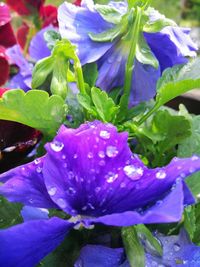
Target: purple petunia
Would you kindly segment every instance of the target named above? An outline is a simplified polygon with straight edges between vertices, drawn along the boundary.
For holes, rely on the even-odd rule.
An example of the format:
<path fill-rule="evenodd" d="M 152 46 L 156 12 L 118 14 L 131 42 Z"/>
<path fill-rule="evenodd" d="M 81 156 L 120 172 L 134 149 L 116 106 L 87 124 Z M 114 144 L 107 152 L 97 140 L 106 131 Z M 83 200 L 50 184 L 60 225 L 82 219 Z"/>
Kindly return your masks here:
<path fill-rule="evenodd" d="M 48 219 L 42 213 L 40 219 L 36 219 L 36 214 L 31 221 L 27 207 L 24 212 L 28 218 L 25 223 L 0 231 L 0 265 L 5 264 L 9 267 L 14 266 L 20 261 L 20 267 L 33 266 L 59 245 L 70 229 L 81 224 L 87 227 L 97 223 L 115 226 L 128 226 L 143 223 L 162 223 L 180 221 L 184 205 L 195 203 L 194 199 L 183 179 L 195 172 L 200 170 L 200 159 L 196 156 L 186 159 L 175 158 L 168 166 L 162 168 L 148 169 L 138 157 L 132 153 L 127 143 L 128 133 L 118 133 L 116 128 L 111 124 L 106 124 L 97 121 L 81 125 L 78 129 L 69 129 L 62 125 L 55 139 L 46 145 L 47 154 L 43 157 L 35 160 L 35 161 L 8 171 L 0 176 L 0 182 L 4 184 L 0 188 L 0 193 L 10 201 L 22 203 L 27 206 L 39 208 L 53 208 L 60 209 L 73 217 L 68 221 L 55 217 Z"/>
<path fill-rule="evenodd" d="M 129 25 L 123 33 L 118 35 L 109 41 L 95 41 L 90 38 L 90 34 L 97 35 L 107 31 L 111 31 L 116 27 L 123 29 L 123 25 L 122 20 L 117 24 L 112 23 L 105 19 L 98 11 L 92 0 L 83 0 L 80 7 L 66 2 L 59 7 L 58 14 L 59 28 L 62 38 L 68 39 L 77 46 L 77 52 L 82 65 L 93 62 L 97 63 L 99 73 L 96 85 L 102 89 L 108 91 L 116 87 L 120 87 L 124 86 L 125 67 L 130 49 L 131 41 L 127 39 L 127 34 L 130 29 Z M 169 67 L 187 62 L 187 56 L 192 57 L 196 55 L 197 48 L 190 38 L 189 35 L 190 30 L 176 26 L 166 26 L 158 32 L 143 32 L 143 36 L 159 64 L 158 68 L 142 63 L 140 58 L 136 56 L 132 77 L 132 89 L 130 97 L 130 101 L 132 104 L 148 100 L 154 97 L 156 92 L 156 83 L 162 72 Z M 124 2 L 110 2 L 109 6 L 113 8 L 120 18 L 127 14 L 127 4 Z M 149 15 L 150 24 L 158 20 L 162 19 L 161 15 L 153 9 L 150 9 Z"/>
<path fill-rule="evenodd" d="M 157 235 L 157 239 L 159 240 L 162 245 L 163 249 L 163 257 L 156 256 L 150 253 L 147 248 L 145 264 L 146 267 L 172 267 L 176 266 L 189 267 L 196 267 L 200 266 L 200 247 L 192 244 L 183 230 L 178 236 L 169 236 L 167 237 L 160 234 Z M 74 267 L 78 267 L 82 266 L 87 267 L 93 267 L 95 261 L 95 267 L 130 267 L 130 265 L 125 258 L 125 254 L 123 249 L 114 249 L 107 247 L 99 245 L 88 245 L 83 247 L 80 253 L 80 255 L 75 264 Z"/>

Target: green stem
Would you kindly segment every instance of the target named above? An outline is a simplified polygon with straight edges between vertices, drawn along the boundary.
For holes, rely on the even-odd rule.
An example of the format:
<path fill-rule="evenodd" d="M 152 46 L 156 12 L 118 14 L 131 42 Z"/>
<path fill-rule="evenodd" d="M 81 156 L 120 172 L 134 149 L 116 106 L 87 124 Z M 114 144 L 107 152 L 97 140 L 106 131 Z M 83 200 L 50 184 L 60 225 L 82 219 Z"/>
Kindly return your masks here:
<path fill-rule="evenodd" d="M 158 107 L 156 104 L 152 109 L 139 120 L 137 124 L 140 125 L 146 121 L 156 110 L 157 112 Z"/>
<path fill-rule="evenodd" d="M 131 88 L 132 82 L 132 76 L 133 72 L 136 49 L 140 31 L 140 26 L 142 14 L 142 11 L 140 7 L 137 7 L 136 10 L 136 17 L 133 28 L 131 32 L 131 39 L 132 43 L 131 46 L 130 51 L 126 65 L 125 74 L 124 93 L 121 98 L 120 102 L 120 106 L 119 119 L 124 119 L 125 116 L 128 110 L 128 106 Z"/>
<path fill-rule="evenodd" d="M 74 58 L 74 67 L 76 74 L 77 80 L 77 84 L 80 91 L 80 93 L 85 94 L 86 94 L 85 86 L 84 81 L 82 69 L 80 61 L 78 57 L 77 56 L 75 60 Z"/>

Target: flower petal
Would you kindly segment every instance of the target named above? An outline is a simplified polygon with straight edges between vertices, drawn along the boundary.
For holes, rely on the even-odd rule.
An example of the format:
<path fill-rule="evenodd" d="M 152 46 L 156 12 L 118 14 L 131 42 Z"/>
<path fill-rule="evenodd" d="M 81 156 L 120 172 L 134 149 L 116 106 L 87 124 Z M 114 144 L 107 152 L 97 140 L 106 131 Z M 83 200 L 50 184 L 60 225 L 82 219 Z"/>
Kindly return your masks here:
<path fill-rule="evenodd" d="M 54 27 L 58 27 L 57 14 L 57 7 L 56 7 L 52 5 L 45 5 L 40 8 L 40 16 L 42 19 L 43 23 L 42 28 L 46 27 L 50 25 L 53 25 Z"/>
<path fill-rule="evenodd" d="M 0 266 L 15 267 L 13 266 L 28 267 L 32 267 L 36 265 L 40 260 L 53 250 L 62 242 L 69 231 L 73 226 L 73 224 L 59 218 L 54 217 L 48 220 L 40 220 L 30 221 L 10 228 L 5 230 L 0 230 Z"/>
<path fill-rule="evenodd" d="M 120 264 L 123 256 L 123 249 L 113 249 L 111 248 L 98 245 L 88 245 L 84 247 L 83 247 L 80 253 L 79 257 L 75 263 L 74 267 L 84 266 L 87 267 L 94 267 L 94 263 L 95 263 L 95 267 L 119 267 Z"/>
<path fill-rule="evenodd" d="M 0 86 L 2 85 L 8 80 L 9 76 L 10 66 L 9 68 L 8 57 L 6 55 L 5 50 L 1 45 L 0 48 Z"/>
<path fill-rule="evenodd" d="M 54 194 L 51 194 L 52 199 L 62 208 L 68 213 L 72 213 L 72 206 L 75 213 L 91 214 L 95 215 L 100 214 L 104 209 L 103 205 L 108 205 L 111 210 L 116 209 L 112 204 L 112 199 L 115 194 L 117 198 L 123 198 L 125 194 L 123 193 L 124 189 L 120 187 L 121 182 L 123 188 L 123 179 L 131 180 L 126 178 L 122 168 L 127 162 L 131 161 L 137 169 L 144 165 L 140 161 L 137 157 L 131 158 L 132 154 L 127 143 L 127 133 L 118 133 L 115 127 L 110 124 L 105 124 L 96 121 L 96 122 L 84 124 L 75 130 L 62 127 L 54 141 L 46 146 L 48 152 L 44 165 L 44 171 L 45 183 L 50 192 L 53 188 Z M 117 196 L 115 190 L 119 190 Z M 140 177 L 137 173 L 135 178 Z M 111 204 L 107 201 L 111 199 Z M 135 181 L 132 182 L 135 186 Z"/>
<path fill-rule="evenodd" d="M 54 30 L 55 28 L 51 26 L 50 26 L 41 30 L 35 35 L 31 41 L 29 48 L 29 53 L 32 59 L 33 59 L 36 61 L 37 61 L 43 58 L 50 56 L 51 52 L 49 48 L 48 49 L 47 44 L 44 38 L 44 35 L 46 31 L 50 30 Z"/>
<path fill-rule="evenodd" d="M 83 1 L 81 7 L 71 4 L 66 2 L 61 5 L 58 10 L 58 14 L 59 28 L 62 38 L 66 38 L 70 40 L 73 44 L 77 46 L 77 52 L 80 59 L 82 65 L 93 62 L 99 59 L 112 45 L 112 43 L 101 43 L 93 42 L 88 35 L 90 33 L 96 34 L 108 30 L 112 27 L 112 24 L 104 21 L 102 17 L 95 11 L 93 1 Z"/>
<path fill-rule="evenodd" d="M 6 0 L 7 4 L 15 11 L 20 15 L 34 15 L 38 10 L 39 12 L 40 7 L 43 5 L 45 0 L 17 0 L 19 1 L 13 0 Z"/>
<path fill-rule="evenodd" d="M 29 206 L 24 206 L 21 211 L 21 216 L 22 214 L 23 220 L 26 222 L 27 221 L 43 219 L 49 219 L 48 215 L 49 213 L 47 209 L 31 207 Z"/>
<path fill-rule="evenodd" d="M 99 73 L 96 85 L 104 90 L 109 91 L 116 87 L 121 87 L 124 85 L 125 71 L 125 67 L 128 56 L 127 52 L 124 48 L 122 42 L 114 44 L 97 63 L 98 65 L 98 71 Z M 144 65 L 139 62 L 136 59 L 133 71 L 132 80 L 132 86 L 130 98 L 130 104 L 136 104 L 139 102 L 146 101 L 154 97 L 156 93 L 156 83 L 160 76 L 160 68 L 156 69 L 149 65 Z"/>
<path fill-rule="evenodd" d="M 177 64 L 182 64 L 187 62 L 186 56 L 194 57 L 196 54 L 197 47 L 189 36 L 190 30 L 186 28 L 174 27 L 168 26 L 164 28 L 159 32 L 155 33 L 143 33 L 146 39 L 148 44 L 152 50 L 159 62 L 161 67 L 161 71 L 165 70 L 166 68 L 171 67 Z"/>
<path fill-rule="evenodd" d="M 157 202 L 155 205 L 150 208 L 148 208 L 145 212 L 141 211 L 128 211 L 120 213 L 116 213 L 109 215 L 102 216 L 98 218 L 86 219 L 84 221 L 85 225 L 88 225 L 96 223 L 101 223 L 106 225 L 119 226 L 129 226 L 137 224 L 144 224 L 161 223 L 165 223 L 176 222 L 180 220 L 182 215 L 184 198 L 182 185 L 180 182 L 173 191 L 171 191 L 169 195 L 162 200 Z"/>
<path fill-rule="evenodd" d="M 20 166 L 5 173 L 0 176 L 0 182 L 4 183 L 0 188 L 0 194 L 6 197 L 9 201 L 16 202 L 20 202 L 26 205 L 35 207 L 44 208 L 57 208 L 56 204 L 52 201 L 47 192 L 43 179 L 43 174 L 42 170 L 44 158 L 40 158 L 31 163 L 24 165 Z"/>
<path fill-rule="evenodd" d="M 1 2 L 0 7 L 0 27 L 10 22 L 11 21 L 11 17 L 9 8 L 5 3 Z"/>

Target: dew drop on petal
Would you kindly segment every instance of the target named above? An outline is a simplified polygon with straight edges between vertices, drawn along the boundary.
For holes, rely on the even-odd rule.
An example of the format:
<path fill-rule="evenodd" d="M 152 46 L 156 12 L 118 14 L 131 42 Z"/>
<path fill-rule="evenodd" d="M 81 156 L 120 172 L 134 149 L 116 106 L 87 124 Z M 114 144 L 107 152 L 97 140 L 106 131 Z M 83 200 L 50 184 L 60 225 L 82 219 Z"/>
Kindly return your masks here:
<path fill-rule="evenodd" d="M 100 160 L 102 161 L 99 161 L 99 165 L 101 166 L 105 166 L 105 164 L 106 164 L 104 160 Z"/>
<path fill-rule="evenodd" d="M 96 208 L 90 203 L 87 204 L 90 209 L 94 210 Z"/>
<path fill-rule="evenodd" d="M 126 186 L 126 185 L 123 181 L 120 185 L 121 188 L 125 188 Z"/>
<path fill-rule="evenodd" d="M 74 188 L 70 187 L 69 187 L 67 191 L 68 194 L 72 196 L 76 193 L 76 190 Z"/>
<path fill-rule="evenodd" d="M 59 198 L 58 200 L 57 198 L 57 203 L 59 207 L 63 209 L 67 207 L 67 204 L 65 200 L 61 198 Z"/>
<path fill-rule="evenodd" d="M 103 139 L 109 139 L 110 137 L 110 133 L 109 132 L 105 130 L 101 130 L 100 133 L 100 137 Z"/>
<path fill-rule="evenodd" d="M 195 170 L 192 166 L 189 170 L 190 174 L 191 173 L 195 172 Z"/>
<path fill-rule="evenodd" d="M 52 150 L 56 152 L 60 152 L 64 147 L 64 144 L 58 141 L 52 141 L 54 142 L 50 143 L 50 146 Z"/>
<path fill-rule="evenodd" d="M 54 196 L 56 194 L 57 190 L 57 188 L 56 187 L 52 187 L 48 190 L 48 194 L 51 196 Z"/>
<path fill-rule="evenodd" d="M 105 158 L 105 154 L 104 151 L 100 151 L 99 150 L 98 155 L 100 158 Z"/>
<path fill-rule="evenodd" d="M 62 157 L 63 161 L 64 160 L 66 159 L 66 155 L 63 154 Z"/>
<path fill-rule="evenodd" d="M 76 154 L 74 154 L 73 158 L 76 159 L 78 158 L 78 155 Z"/>
<path fill-rule="evenodd" d="M 179 244 L 177 243 L 175 243 L 173 247 L 175 252 L 178 252 L 180 249 L 181 248 Z"/>
<path fill-rule="evenodd" d="M 107 172 L 109 173 L 105 175 L 106 180 L 108 183 L 112 183 L 118 178 L 118 174 L 111 172 Z"/>
<path fill-rule="evenodd" d="M 141 168 L 137 168 L 133 165 L 128 165 L 123 168 L 123 169 L 126 175 L 127 176 L 131 179 L 133 180 L 137 180 L 140 179 L 143 174 L 143 169 Z"/>
<path fill-rule="evenodd" d="M 194 156 L 193 155 L 191 159 L 193 160 L 191 161 L 194 161 L 199 159 L 199 157 L 195 155 Z"/>
<path fill-rule="evenodd" d="M 93 158 L 93 153 L 91 152 L 89 152 L 87 156 L 90 160 L 91 159 Z"/>
<path fill-rule="evenodd" d="M 166 172 L 162 170 L 158 171 L 156 174 L 156 178 L 159 179 L 165 179 L 166 177 Z"/>
<path fill-rule="evenodd" d="M 42 172 L 42 168 L 41 167 L 37 167 L 36 170 L 37 173 L 41 173 Z"/>
<path fill-rule="evenodd" d="M 111 158 L 113 158 L 117 156 L 118 155 L 118 151 L 116 147 L 114 146 L 108 146 L 106 149 L 106 155 Z"/>
<path fill-rule="evenodd" d="M 38 165 L 40 163 L 40 159 L 35 159 L 34 161 L 35 165 Z"/>
<path fill-rule="evenodd" d="M 101 188 L 102 187 L 96 187 L 95 190 L 96 193 L 100 192 Z"/>

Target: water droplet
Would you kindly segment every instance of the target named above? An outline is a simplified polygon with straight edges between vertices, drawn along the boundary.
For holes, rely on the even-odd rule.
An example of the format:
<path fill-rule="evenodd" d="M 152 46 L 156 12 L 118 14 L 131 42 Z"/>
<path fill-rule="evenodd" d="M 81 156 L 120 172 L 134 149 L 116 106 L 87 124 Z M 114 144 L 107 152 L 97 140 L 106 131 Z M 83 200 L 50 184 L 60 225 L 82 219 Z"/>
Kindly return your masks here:
<path fill-rule="evenodd" d="M 133 180 L 137 180 L 140 179 L 143 174 L 143 170 L 140 166 L 140 168 L 137 168 L 133 165 L 128 165 L 123 168 L 123 169 L 126 175 L 127 176 L 131 179 Z"/>
<path fill-rule="evenodd" d="M 158 171 L 156 174 L 156 178 L 159 179 L 165 179 L 166 177 L 166 172 L 162 170 Z"/>
<path fill-rule="evenodd" d="M 195 161 L 199 159 L 199 157 L 195 155 L 194 156 L 193 155 L 191 159 L 193 160 L 191 161 Z"/>
<path fill-rule="evenodd" d="M 118 174 L 112 172 L 108 172 L 107 176 L 106 174 L 105 177 L 107 182 L 110 183 L 114 182 L 118 177 Z"/>
<path fill-rule="evenodd" d="M 98 155 L 100 158 L 105 158 L 105 154 L 104 151 L 100 151 L 99 150 Z"/>
<path fill-rule="evenodd" d="M 38 165 L 40 163 L 40 159 L 35 159 L 34 161 L 35 165 Z"/>
<path fill-rule="evenodd" d="M 159 206 L 164 202 L 162 200 L 158 200 L 156 203 L 157 206 Z"/>
<path fill-rule="evenodd" d="M 62 157 L 63 161 L 64 160 L 66 159 L 66 155 L 63 154 Z"/>
<path fill-rule="evenodd" d="M 96 193 L 100 192 L 101 188 L 102 187 L 96 187 L 95 190 Z"/>
<path fill-rule="evenodd" d="M 59 207 L 63 209 L 67 207 L 67 204 L 64 199 L 60 198 L 58 200 L 57 198 L 57 203 Z"/>
<path fill-rule="evenodd" d="M 36 170 L 37 173 L 41 173 L 42 172 L 42 168 L 41 167 L 37 167 Z"/>
<path fill-rule="evenodd" d="M 67 192 L 69 195 L 73 195 L 77 192 L 76 191 L 74 188 L 70 187 L 69 187 L 67 191 Z"/>
<path fill-rule="evenodd" d="M 88 207 L 93 210 L 96 208 L 90 203 L 88 203 Z"/>
<path fill-rule="evenodd" d="M 175 243 L 173 247 L 175 252 L 178 252 L 180 250 L 181 246 L 177 243 Z"/>
<path fill-rule="evenodd" d="M 71 170 L 70 172 L 69 170 L 68 175 L 69 180 L 72 180 L 75 176 L 73 172 Z"/>
<path fill-rule="evenodd" d="M 100 167 L 101 166 L 105 166 L 105 162 L 106 161 L 102 160 L 100 161 L 99 162 Z"/>
<path fill-rule="evenodd" d="M 125 188 L 126 186 L 126 184 L 122 182 L 120 185 L 121 188 Z"/>
<path fill-rule="evenodd" d="M 192 166 L 189 170 L 190 174 L 191 173 L 195 172 L 195 170 Z"/>
<path fill-rule="evenodd" d="M 32 205 L 34 201 L 33 200 L 33 199 L 29 199 L 29 201 Z"/>
<path fill-rule="evenodd" d="M 93 158 L 93 153 L 91 152 L 89 152 L 87 156 L 90 160 L 91 159 Z"/>
<path fill-rule="evenodd" d="M 63 166 L 63 168 L 67 168 L 68 164 L 67 166 L 67 163 L 64 163 Z"/>
<path fill-rule="evenodd" d="M 116 147 L 114 146 L 108 146 L 106 149 L 106 155 L 111 158 L 116 157 L 118 155 L 118 151 Z"/>
<path fill-rule="evenodd" d="M 83 211 L 87 210 L 87 206 L 85 206 L 83 207 L 82 208 Z"/>
<path fill-rule="evenodd" d="M 105 130 L 101 130 L 100 133 L 100 137 L 103 139 L 109 139 L 110 137 L 110 133 L 109 132 Z"/>
<path fill-rule="evenodd" d="M 179 176 L 176 180 L 176 184 L 179 184 L 182 180 Z"/>
<path fill-rule="evenodd" d="M 78 155 L 76 154 L 74 154 L 73 158 L 76 159 L 78 158 Z"/>
<path fill-rule="evenodd" d="M 184 178 L 186 177 L 185 173 L 181 173 L 180 175 L 183 179 Z"/>
<path fill-rule="evenodd" d="M 54 142 L 50 143 L 50 146 L 53 151 L 58 152 L 59 152 L 63 149 L 64 145 L 64 144 L 58 141 L 52 141 Z"/>
<path fill-rule="evenodd" d="M 57 190 L 57 188 L 56 187 L 52 187 L 48 190 L 48 194 L 51 196 L 54 196 L 56 194 Z"/>

